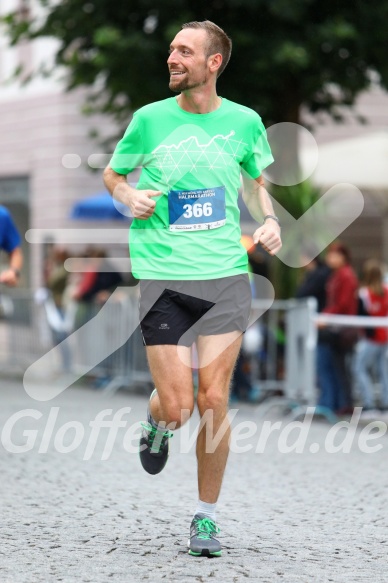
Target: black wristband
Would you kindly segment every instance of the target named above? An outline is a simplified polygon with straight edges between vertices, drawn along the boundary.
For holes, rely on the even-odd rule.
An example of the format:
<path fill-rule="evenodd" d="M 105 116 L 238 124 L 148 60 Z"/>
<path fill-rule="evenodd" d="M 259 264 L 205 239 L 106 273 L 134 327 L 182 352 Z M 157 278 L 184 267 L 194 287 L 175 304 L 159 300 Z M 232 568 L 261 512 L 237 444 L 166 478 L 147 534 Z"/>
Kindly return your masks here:
<path fill-rule="evenodd" d="M 280 227 L 280 222 L 278 217 L 274 215 L 269 214 L 264 216 L 263 222 L 264 224 L 267 219 L 271 219 L 277 222 Z"/>

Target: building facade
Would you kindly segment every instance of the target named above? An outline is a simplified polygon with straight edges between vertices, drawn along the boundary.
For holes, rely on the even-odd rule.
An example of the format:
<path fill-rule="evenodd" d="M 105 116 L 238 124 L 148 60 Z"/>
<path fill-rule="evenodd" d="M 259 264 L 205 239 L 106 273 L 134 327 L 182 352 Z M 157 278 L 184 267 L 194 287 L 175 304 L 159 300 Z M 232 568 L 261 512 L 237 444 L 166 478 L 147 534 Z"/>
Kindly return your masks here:
<path fill-rule="evenodd" d="M 27 75 L 32 70 L 36 70 L 43 60 L 47 66 L 55 53 L 56 42 L 50 39 L 40 39 L 22 46 L 9 47 L 5 37 L 0 35 L 0 203 L 9 208 L 22 235 L 25 260 L 22 276 L 22 285 L 36 287 L 42 284 L 44 252 L 45 246 L 40 243 L 28 243 L 24 238 L 30 229 L 50 229 L 52 233 L 42 233 L 41 239 L 47 243 L 55 242 L 55 229 L 76 229 L 101 228 L 101 223 L 75 221 L 71 219 L 71 210 L 76 201 L 104 190 L 101 170 L 92 171 L 88 164 L 89 156 L 101 152 L 98 142 L 89 136 L 97 127 L 102 136 L 113 135 L 118 130 L 109 118 L 100 116 L 84 116 L 82 110 L 86 95 L 85 91 L 77 90 L 67 93 L 64 88 L 64 72 L 59 70 L 54 77 L 35 79 L 27 85 L 9 81 L 16 67 L 23 64 Z M 7 0 L 0 3 L 0 15 L 12 10 L 16 4 L 15 0 Z M 115 228 L 117 224 L 108 222 L 103 226 Z"/>

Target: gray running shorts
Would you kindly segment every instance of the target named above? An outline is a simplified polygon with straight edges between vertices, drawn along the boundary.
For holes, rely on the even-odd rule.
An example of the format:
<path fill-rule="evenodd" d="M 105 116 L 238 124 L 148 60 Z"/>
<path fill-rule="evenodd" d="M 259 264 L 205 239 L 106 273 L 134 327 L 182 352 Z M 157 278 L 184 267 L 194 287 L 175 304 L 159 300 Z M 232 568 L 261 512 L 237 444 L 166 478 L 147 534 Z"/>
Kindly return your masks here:
<path fill-rule="evenodd" d="M 191 346 L 196 339 L 198 335 L 207 335 L 222 334 L 233 331 L 245 332 L 250 314 L 252 296 L 248 273 L 229 277 L 210 280 L 196 280 L 192 281 L 178 280 L 140 280 L 140 313 L 141 329 L 145 346 L 166 344 Z"/>

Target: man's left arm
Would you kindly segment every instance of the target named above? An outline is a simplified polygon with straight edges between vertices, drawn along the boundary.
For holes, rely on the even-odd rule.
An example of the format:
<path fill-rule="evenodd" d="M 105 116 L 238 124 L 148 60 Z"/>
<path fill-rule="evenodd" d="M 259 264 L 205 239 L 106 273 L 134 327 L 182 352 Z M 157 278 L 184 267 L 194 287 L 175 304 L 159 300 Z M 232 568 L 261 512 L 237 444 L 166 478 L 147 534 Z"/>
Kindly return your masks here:
<path fill-rule="evenodd" d="M 276 255 L 280 250 L 282 246 L 280 225 L 275 215 L 272 203 L 269 195 L 266 189 L 263 177 L 261 176 L 253 180 L 245 176 L 243 179 L 244 184 L 243 195 L 244 201 L 250 213 L 256 220 L 260 220 L 258 217 L 258 211 L 260 208 L 265 223 L 257 229 L 253 235 L 253 240 L 255 244 L 259 244 L 271 255 Z"/>

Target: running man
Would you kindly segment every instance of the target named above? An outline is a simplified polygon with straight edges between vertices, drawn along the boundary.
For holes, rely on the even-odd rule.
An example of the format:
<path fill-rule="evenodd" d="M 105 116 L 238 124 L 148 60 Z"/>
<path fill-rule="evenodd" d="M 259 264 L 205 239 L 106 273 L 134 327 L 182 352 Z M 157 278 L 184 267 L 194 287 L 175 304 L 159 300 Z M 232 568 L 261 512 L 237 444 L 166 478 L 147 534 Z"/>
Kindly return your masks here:
<path fill-rule="evenodd" d="M 140 442 L 140 460 L 145 470 L 151 474 L 160 473 L 167 461 L 171 428 L 177 429 L 188 420 L 194 410 L 194 393 L 191 363 L 192 343 L 196 343 L 198 358 L 198 387 L 197 402 L 201 423 L 196 445 L 199 499 L 190 528 L 189 553 L 196 556 L 221 556 L 221 546 L 217 537 L 216 508 L 229 450 L 230 428 L 228 418 L 229 385 L 250 312 L 251 294 L 247 271 L 247 254 L 240 242 L 239 212 L 237 203 L 241 171 L 255 184 L 256 206 L 261 208 L 265 222 L 254 232 L 253 239 L 272 255 L 281 249 L 280 228 L 262 178 L 262 170 L 273 161 L 262 121 L 255 111 L 216 95 L 216 81 L 228 63 L 231 52 L 231 41 L 221 28 L 209 21 L 185 23 L 171 43 L 167 62 L 170 76 L 169 88 L 179 95 L 146 106 L 137 111 L 104 173 L 105 184 L 115 199 L 127 205 L 135 217 L 130 230 L 130 252 L 134 276 L 140 279 L 140 308 L 141 326 L 151 373 L 156 387 L 150 398 L 148 414 Z M 136 189 L 127 184 L 127 175 L 140 165 L 142 172 Z M 216 448 L 207 448 L 206 439 L 215 436 L 222 425 L 223 435 Z"/>

